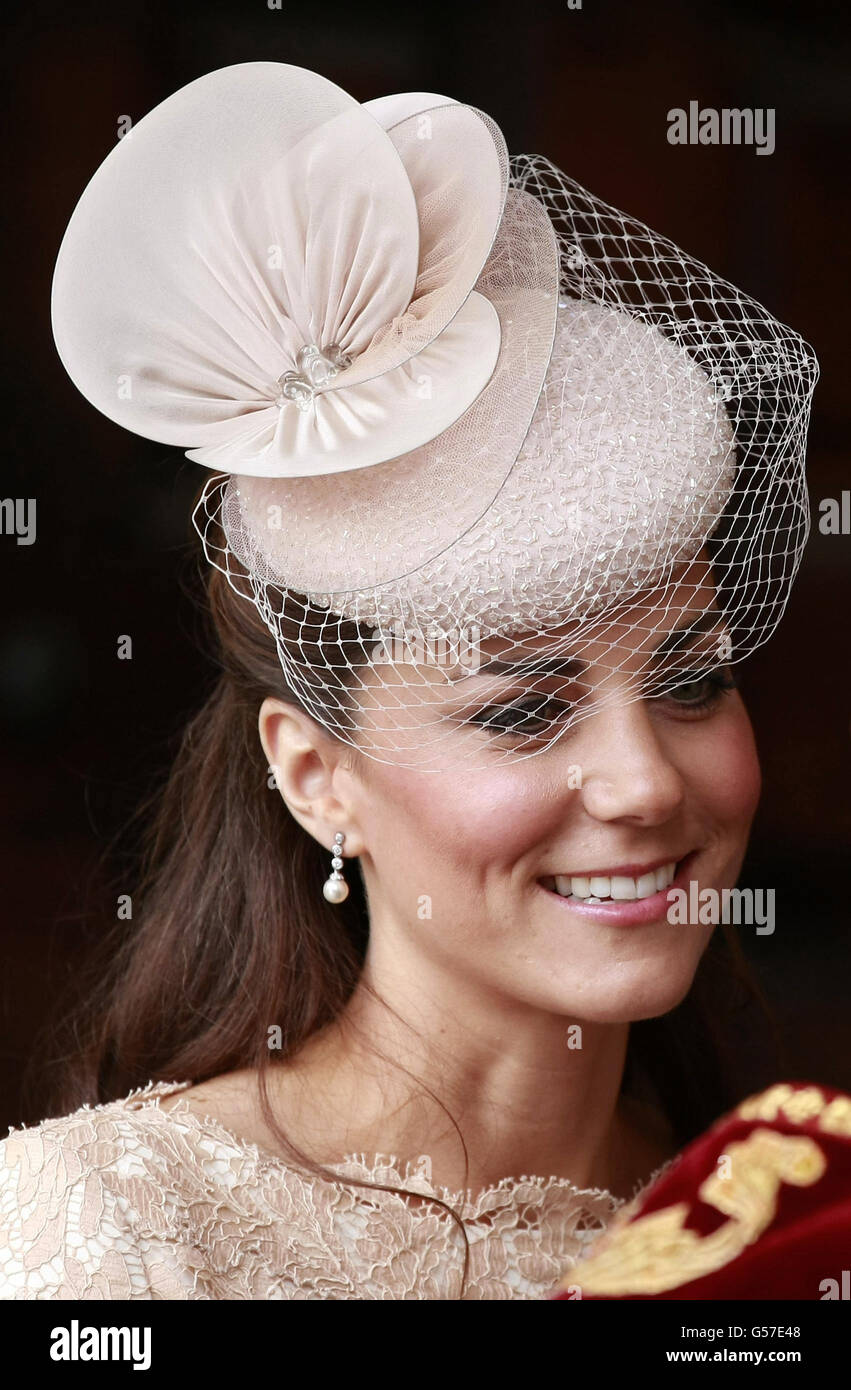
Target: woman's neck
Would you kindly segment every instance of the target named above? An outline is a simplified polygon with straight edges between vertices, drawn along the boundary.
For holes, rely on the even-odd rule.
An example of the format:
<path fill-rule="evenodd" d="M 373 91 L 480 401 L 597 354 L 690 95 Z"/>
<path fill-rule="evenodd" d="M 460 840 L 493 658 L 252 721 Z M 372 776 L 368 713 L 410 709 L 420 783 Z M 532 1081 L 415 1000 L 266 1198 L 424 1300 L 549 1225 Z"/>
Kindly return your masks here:
<path fill-rule="evenodd" d="M 480 1190 L 508 1177 L 528 1175 L 565 1177 L 580 1187 L 599 1187 L 623 1198 L 673 1153 L 672 1139 L 663 1122 L 650 1108 L 620 1096 L 628 1032 L 628 1024 L 584 1024 L 568 1033 L 568 1021 L 531 1010 L 495 1026 L 492 1010 L 489 1028 L 468 1009 L 466 1016 L 440 1009 L 430 1028 L 421 1007 L 407 1017 L 398 998 L 393 1003 L 405 1022 L 388 1013 L 368 991 L 356 991 L 343 1017 L 311 1039 L 295 1059 L 272 1069 L 270 1090 L 275 1116 L 285 1132 L 320 1162 L 337 1163 L 345 1153 L 394 1154 L 403 1162 L 428 1153 L 434 1183 L 455 1190 Z"/>

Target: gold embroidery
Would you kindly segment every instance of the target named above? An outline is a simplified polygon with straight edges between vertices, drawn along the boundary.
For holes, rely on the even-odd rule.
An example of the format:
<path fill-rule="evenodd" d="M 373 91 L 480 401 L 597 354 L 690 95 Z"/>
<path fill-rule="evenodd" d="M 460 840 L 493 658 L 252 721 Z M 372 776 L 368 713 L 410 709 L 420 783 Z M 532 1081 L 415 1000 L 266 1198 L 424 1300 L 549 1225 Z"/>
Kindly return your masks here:
<path fill-rule="evenodd" d="M 762 1120 L 770 1122 L 776 1120 L 779 1112 L 793 1093 L 793 1088 L 787 1084 L 783 1083 L 772 1086 L 765 1091 L 742 1102 L 736 1109 L 736 1113 L 746 1120 Z"/>
<path fill-rule="evenodd" d="M 776 1121 L 781 1114 L 793 1123 L 802 1124 L 817 1118 L 819 1129 L 827 1133 L 851 1136 L 851 1097 L 842 1094 L 828 1102 L 822 1090 L 815 1086 L 795 1088 L 785 1083 L 772 1086 L 764 1092 L 741 1103 L 734 1112 L 746 1120 Z"/>
<path fill-rule="evenodd" d="M 685 1226 L 690 1204 L 681 1202 L 639 1218 L 627 1225 L 617 1224 L 593 1255 L 573 1268 L 559 1287 L 578 1284 L 584 1294 L 610 1296 L 661 1293 L 720 1269 L 755 1241 L 775 1218 L 780 1182 L 805 1187 L 819 1181 L 826 1169 L 826 1159 L 819 1145 L 808 1136 L 790 1136 L 759 1128 L 742 1141 L 730 1144 L 726 1151 L 731 1160 L 732 1174 L 725 1180 L 714 1170 L 699 1187 L 698 1196 L 731 1219 L 706 1237 Z"/>
<path fill-rule="evenodd" d="M 782 1109 L 785 1116 L 795 1124 L 804 1124 L 821 1115 L 826 1106 L 826 1100 L 824 1095 L 817 1087 L 805 1087 L 793 1091 L 792 1095 L 782 1103 Z"/>
<path fill-rule="evenodd" d="M 826 1132 L 851 1137 L 851 1098 L 845 1095 L 841 1095 L 834 1098 L 823 1112 L 820 1122 L 820 1128 Z"/>

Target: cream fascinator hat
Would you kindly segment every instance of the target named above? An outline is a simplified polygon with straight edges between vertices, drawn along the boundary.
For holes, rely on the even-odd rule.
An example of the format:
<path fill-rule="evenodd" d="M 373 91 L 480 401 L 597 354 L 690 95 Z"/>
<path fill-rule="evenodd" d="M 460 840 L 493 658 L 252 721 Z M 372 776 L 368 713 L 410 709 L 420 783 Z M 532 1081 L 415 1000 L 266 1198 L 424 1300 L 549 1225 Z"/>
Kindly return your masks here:
<path fill-rule="evenodd" d="M 802 460 L 817 363 L 810 346 L 756 303 L 663 238 L 587 193 L 541 156 L 509 157 L 499 128 L 481 111 L 436 94 L 410 92 L 361 104 L 322 76 L 290 65 L 259 61 L 214 71 L 176 92 L 141 120 L 98 168 L 73 213 L 58 255 L 52 297 L 53 332 L 62 361 L 79 390 L 111 420 L 145 437 L 176 446 L 211 472 L 193 517 L 209 559 L 260 612 L 275 640 L 285 680 L 318 721 L 371 757 L 428 770 L 537 754 L 602 700 L 653 697 L 695 670 L 655 662 L 644 631 L 618 620 L 645 597 L 661 634 L 688 625 L 709 573 L 715 618 L 705 627 L 700 669 L 739 660 L 767 638 L 781 615 L 809 527 Z M 535 710 L 507 678 L 505 663 L 531 648 L 570 667 L 593 651 L 594 691 L 562 700 L 552 720 L 553 693 L 539 693 Z M 481 713 L 509 689 L 519 722 Z"/>

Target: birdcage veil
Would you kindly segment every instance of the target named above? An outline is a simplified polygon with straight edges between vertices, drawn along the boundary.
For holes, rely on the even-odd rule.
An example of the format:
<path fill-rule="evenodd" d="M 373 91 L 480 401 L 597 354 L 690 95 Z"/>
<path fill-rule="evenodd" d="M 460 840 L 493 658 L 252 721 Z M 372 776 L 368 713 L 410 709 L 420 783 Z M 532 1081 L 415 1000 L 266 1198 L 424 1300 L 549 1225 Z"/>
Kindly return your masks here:
<path fill-rule="evenodd" d="M 70 225 L 54 284 L 54 327 L 63 360 L 80 388 L 107 414 L 141 433 L 194 447 L 188 455 L 213 470 L 192 517 L 208 559 L 260 613 L 275 641 L 285 681 L 322 726 L 370 757 L 426 771 L 483 767 L 541 753 L 606 702 L 658 698 L 745 658 L 771 634 L 783 611 L 809 529 L 803 455 L 817 365 L 810 346 L 758 304 L 663 237 L 590 194 L 541 156 L 507 156 L 499 129 L 486 114 L 434 94 L 408 94 L 361 105 L 319 76 L 278 64 L 245 64 L 200 79 L 151 112 L 146 138 L 89 187 Z M 139 188 L 146 185 L 171 219 L 145 251 L 145 273 L 127 286 L 129 251 L 153 231 L 139 224 Z M 230 142 L 223 163 L 196 167 L 191 156 L 225 124 Z M 116 405 L 114 380 L 123 362 L 137 391 Z"/>

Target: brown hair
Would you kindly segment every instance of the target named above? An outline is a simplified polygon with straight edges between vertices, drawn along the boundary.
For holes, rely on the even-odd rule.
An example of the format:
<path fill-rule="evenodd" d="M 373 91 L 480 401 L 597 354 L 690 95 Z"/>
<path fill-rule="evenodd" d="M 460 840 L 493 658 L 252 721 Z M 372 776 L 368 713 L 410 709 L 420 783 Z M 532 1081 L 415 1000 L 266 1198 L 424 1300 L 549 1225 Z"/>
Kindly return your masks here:
<path fill-rule="evenodd" d="M 297 1148 L 274 1117 L 266 1083 L 275 1061 L 267 1043 L 270 1023 L 280 1028 L 280 1060 L 293 1058 L 316 1031 L 340 1015 L 359 980 L 369 934 L 367 905 L 359 874 L 349 874 L 349 898 L 341 905 L 327 904 L 321 891 L 329 863 L 328 851 L 306 832 L 270 788 L 270 773 L 257 731 L 258 708 L 268 694 L 300 705 L 285 681 L 274 642 L 253 603 L 236 594 L 218 569 L 209 568 L 207 598 L 220 653 L 221 670 L 209 697 L 184 730 L 180 748 L 164 786 L 138 813 L 146 826 L 132 925 L 122 921 L 108 931 L 88 967 L 84 1006 L 65 1020 L 58 1083 L 53 1089 L 50 1113 L 65 1114 L 83 1104 L 102 1104 L 155 1080 L 201 1082 L 237 1068 L 257 1071 L 262 1115 L 289 1160 L 333 1181 L 405 1194 L 394 1185 L 339 1178 Z M 749 996 L 766 1008 L 748 973 L 734 933 L 716 933 L 685 1001 L 669 1015 L 632 1025 L 622 1089 L 651 1095 L 663 1111 L 680 1147 L 740 1099 L 729 1024 Z M 461 1230 L 466 1246 L 460 1297 L 464 1295 L 470 1245 L 461 1217 L 441 1201 Z M 463 1136 L 446 1107 L 429 1091 L 454 1124 L 467 1159 Z"/>

